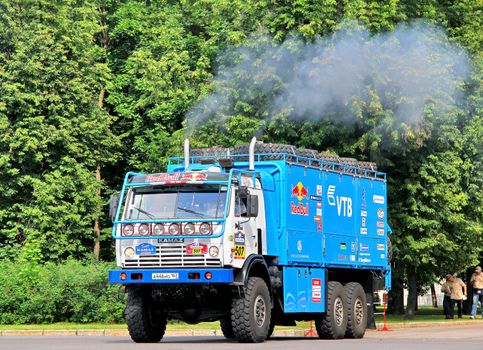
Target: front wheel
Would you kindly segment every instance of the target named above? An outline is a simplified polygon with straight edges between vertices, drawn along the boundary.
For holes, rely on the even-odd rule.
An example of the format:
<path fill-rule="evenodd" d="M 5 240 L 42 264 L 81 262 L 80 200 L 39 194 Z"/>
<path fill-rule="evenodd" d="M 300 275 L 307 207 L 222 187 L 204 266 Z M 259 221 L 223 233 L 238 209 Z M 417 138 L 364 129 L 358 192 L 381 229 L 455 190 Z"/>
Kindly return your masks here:
<path fill-rule="evenodd" d="M 157 308 L 150 295 L 143 290 L 138 288 L 128 288 L 127 292 L 128 294 L 127 303 L 125 313 L 126 321 L 129 333 L 133 341 L 139 343 L 154 343 L 158 342 L 163 338 L 166 328 L 167 320 L 167 316 L 161 308 Z"/>
<path fill-rule="evenodd" d="M 322 316 L 315 320 L 316 329 L 320 339 L 342 339 L 346 333 L 347 323 L 347 311 L 345 291 L 343 286 L 339 282 L 333 281 L 328 281 L 327 306 L 327 310 Z"/>
<path fill-rule="evenodd" d="M 256 277 L 250 277 L 246 286 L 243 297 L 235 297 L 232 302 L 231 317 L 232 326 L 235 338 L 241 342 L 263 342 L 267 337 L 270 325 L 271 315 L 271 301 L 268 287 L 263 279 Z"/>

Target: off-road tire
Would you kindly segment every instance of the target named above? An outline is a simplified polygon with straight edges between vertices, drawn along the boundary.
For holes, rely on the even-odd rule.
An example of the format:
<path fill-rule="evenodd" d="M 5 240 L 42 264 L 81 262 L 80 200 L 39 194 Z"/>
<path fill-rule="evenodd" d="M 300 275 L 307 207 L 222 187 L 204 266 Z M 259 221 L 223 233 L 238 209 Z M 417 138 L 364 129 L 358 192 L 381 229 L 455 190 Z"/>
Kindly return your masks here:
<path fill-rule="evenodd" d="M 158 343 L 163 337 L 166 329 L 167 317 L 161 308 L 156 306 L 150 295 L 143 290 L 138 288 L 128 288 L 127 291 L 128 295 L 125 316 L 129 333 L 133 341 L 139 343 Z"/>
<path fill-rule="evenodd" d="M 231 317 L 227 317 L 220 320 L 220 327 L 223 334 L 225 338 L 230 339 L 234 339 L 235 337 L 231 321 Z"/>
<path fill-rule="evenodd" d="M 235 296 L 232 301 L 231 316 L 232 326 L 235 338 L 241 342 L 263 342 L 267 337 L 271 319 L 271 303 L 269 291 L 264 280 L 257 277 L 250 277 L 244 291 L 244 297 Z"/>
<path fill-rule="evenodd" d="M 328 281 L 327 306 L 327 311 L 314 321 L 319 338 L 324 339 L 342 339 L 346 333 L 347 323 L 347 311 L 345 291 L 343 286 L 339 282 L 333 281 Z"/>
<path fill-rule="evenodd" d="M 367 309 L 367 304 L 365 292 L 361 285 L 355 282 L 350 282 L 344 285 L 346 298 L 347 312 L 347 329 L 345 334 L 346 338 L 362 338 L 366 332 L 368 312 Z"/>

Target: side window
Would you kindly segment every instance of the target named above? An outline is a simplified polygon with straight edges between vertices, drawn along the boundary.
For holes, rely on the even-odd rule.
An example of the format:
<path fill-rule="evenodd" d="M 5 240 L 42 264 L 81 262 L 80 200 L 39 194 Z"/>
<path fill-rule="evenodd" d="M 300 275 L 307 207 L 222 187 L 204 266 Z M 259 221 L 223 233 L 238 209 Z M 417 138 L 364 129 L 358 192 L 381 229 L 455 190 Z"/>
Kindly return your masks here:
<path fill-rule="evenodd" d="M 239 196 L 239 192 L 238 189 L 235 193 L 235 216 L 238 217 L 247 217 L 247 200 L 246 196 L 245 198 Z"/>

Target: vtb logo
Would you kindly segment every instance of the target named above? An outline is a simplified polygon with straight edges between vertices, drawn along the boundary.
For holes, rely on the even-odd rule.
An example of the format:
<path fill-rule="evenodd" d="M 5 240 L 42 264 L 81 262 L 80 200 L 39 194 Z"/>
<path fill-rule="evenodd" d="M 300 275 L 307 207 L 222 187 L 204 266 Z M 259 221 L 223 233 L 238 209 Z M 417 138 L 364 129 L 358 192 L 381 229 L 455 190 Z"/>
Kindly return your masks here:
<path fill-rule="evenodd" d="M 291 197 L 298 197 L 296 198 L 300 201 L 304 199 L 304 198 L 308 198 L 308 189 L 303 186 L 302 182 L 298 182 L 296 186 L 292 187 Z"/>
<path fill-rule="evenodd" d="M 352 200 L 350 197 L 340 196 L 336 196 L 335 194 L 336 186 L 334 185 L 329 185 L 327 191 L 327 200 L 329 205 L 331 206 L 335 206 L 337 205 L 338 212 L 338 216 L 342 216 L 351 217 L 352 215 Z"/>

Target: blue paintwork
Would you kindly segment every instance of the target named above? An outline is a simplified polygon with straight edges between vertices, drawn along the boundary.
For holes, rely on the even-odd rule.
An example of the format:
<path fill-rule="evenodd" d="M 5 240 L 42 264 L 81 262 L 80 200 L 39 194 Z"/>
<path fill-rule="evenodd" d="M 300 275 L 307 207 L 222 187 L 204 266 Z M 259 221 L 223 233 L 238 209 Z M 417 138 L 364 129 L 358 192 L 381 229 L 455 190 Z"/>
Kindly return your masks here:
<path fill-rule="evenodd" d="M 286 313 L 315 312 L 325 312 L 325 307 L 326 269 L 322 268 L 294 267 L 283 267 L 284 311 Z"/>
<path fill-rule="evenodd" d="M 150 284 L 154 283 L 161 284 L 198 283 L 232 283 L 234 279 L 233 269 L 210 269 L 206 268 L 200 269 L 163 269 L 143 269 L 109 270 L 109 282 L 115 284 Z M 157 274 L 160 273 L 167 274 L 178 273 L 178 279 L 165 279 L 161 280 L 152 278 L 153 274 Z M 191 273 L 199 273 L 200 279 L 191 279 L 187 276 Z M 212 274 L 212 278 L 208 280 L 204 277 L 206 272 L 210 272 Z M 127 279 L 121 281 L 121 273 L 127 273 Z M 141 277 L 141 279 L 134 277 L 133 279 L 133 275 L 136 276 Z"/>

